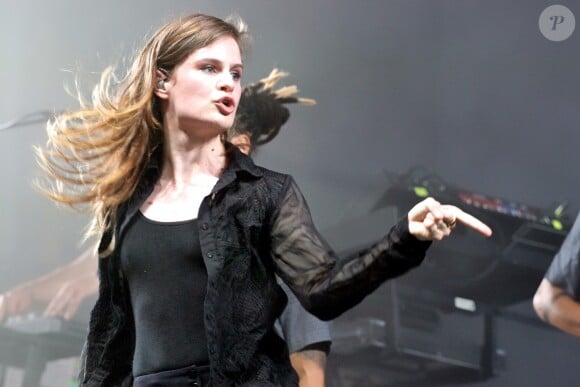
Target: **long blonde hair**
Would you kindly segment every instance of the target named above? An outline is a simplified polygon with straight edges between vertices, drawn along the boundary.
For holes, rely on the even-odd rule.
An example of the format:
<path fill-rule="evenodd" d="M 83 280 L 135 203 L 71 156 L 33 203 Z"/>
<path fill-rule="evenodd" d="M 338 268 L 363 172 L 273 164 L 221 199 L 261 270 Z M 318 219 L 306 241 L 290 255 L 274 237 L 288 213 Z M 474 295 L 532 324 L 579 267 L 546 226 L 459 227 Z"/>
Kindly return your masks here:
<path fill-rule="evenodd" d="M 194 14 L 168 22 L 157 30 L 135 57 L 125 76 L 118 80 L 112 67 L 106 68 L 92 94 L 91 102 L 87 103 L 79 96 L 81 106 L 79 110 L 62 114 L 48 124 L 48 141 L 45 149 L 37 149 L 38 162 L 53 182 L 47 187 L 40 184 L 41 191 L 56 202 L 91 211 L 94 218 L 88 234 L 100 234 L 115 221 L 116 208 L 132 195 L 153 152 L 163 141 L 162 120 L 158 101 L 154 91 L 158 69 L 169 77 L 176 66 L 182 62 L 194 51 L 210 44 L 222 36 L 230 36 L 235 39 L 243 52 L 250 39 L 245 24 L 237 17 L 227 21 L 211 16 L 200 14 Z"/>

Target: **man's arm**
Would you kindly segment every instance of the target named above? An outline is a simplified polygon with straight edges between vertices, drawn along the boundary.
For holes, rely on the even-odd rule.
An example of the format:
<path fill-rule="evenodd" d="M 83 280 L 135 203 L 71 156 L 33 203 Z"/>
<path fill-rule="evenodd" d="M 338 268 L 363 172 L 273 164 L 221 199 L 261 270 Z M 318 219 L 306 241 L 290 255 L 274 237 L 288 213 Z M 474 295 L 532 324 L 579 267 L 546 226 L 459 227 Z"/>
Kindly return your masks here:
<path fill-rule="evenodd" d="M 534 296 L 533 301 L 534 308 L 540 319 L 567 333 L 580 337 L 580 305 L 578 301 L 580 296 L 580 215 L 579 214 L 565 240 L 549 266 Z"/>
<path fill-rule="evenodd" d="M 325 371 L 327 356 L 325 351 L 313 349 L 304 349 L 290 354 L 290 360 L 292 365 L 299 377 L 299 387 L 323 387 L 325 384 Z"/>
<path fill-rule="evenodd" d="M 580 304 L 576 301 L 563 289 L 552 285 L 545 277 L 540 284 L 534 296 L 533 301 L 534 308 L 539 317 L 544 321 L 567 333 L 580 337 Z"/>
<path fill-rule="evenodd" d="M 298 374 L 300 387 L 324 387 L 326 361 L 331 345 L 330 323 L 321 321 L 303 308 L 296 297 L 284 283 L 278 277 L 277 281 L 288 297 L 288 303 L 282 314 L 276 322 L 275 329 L 286 341 L 290 354 L 290 360 L 293 367 Z"/>

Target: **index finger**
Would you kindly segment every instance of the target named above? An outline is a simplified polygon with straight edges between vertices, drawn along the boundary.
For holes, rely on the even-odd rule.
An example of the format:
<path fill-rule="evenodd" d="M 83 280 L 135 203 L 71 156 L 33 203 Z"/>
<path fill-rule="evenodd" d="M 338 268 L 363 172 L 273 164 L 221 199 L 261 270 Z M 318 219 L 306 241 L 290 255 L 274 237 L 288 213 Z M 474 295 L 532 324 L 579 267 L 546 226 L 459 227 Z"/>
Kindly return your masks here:
<path fill-rule="evenodd" d="M 68 292 L 64 291 L 61 287 L 61 289 L 54 298 L 53 298 L 45 309 L 43 315 L 49 317 L 59 316 L 63 316 L 65 308 L 69 301 L 70 296 Z"/>
<path fill-rule="evenodd" d="M 491 228 L 477 218 L 457 208 L 457 212 L 455 215 L 457 220 L 467 226 L 487 237 L 489 237 L 493 234 Z"/>

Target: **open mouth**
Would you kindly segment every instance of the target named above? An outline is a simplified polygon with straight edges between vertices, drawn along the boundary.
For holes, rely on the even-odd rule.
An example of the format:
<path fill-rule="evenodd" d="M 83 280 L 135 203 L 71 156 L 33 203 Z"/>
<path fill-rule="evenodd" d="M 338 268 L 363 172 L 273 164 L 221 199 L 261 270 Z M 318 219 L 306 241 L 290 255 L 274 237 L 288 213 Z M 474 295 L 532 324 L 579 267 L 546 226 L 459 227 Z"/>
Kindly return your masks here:
<path fill-rule="evenodd" d="M 234 112 L 235 110 L 235 103 L 233 98 L 229 97 L 223 97 L 216 102 L 216 105 L 219 110 L 222 114 L 230 114 Z"/>

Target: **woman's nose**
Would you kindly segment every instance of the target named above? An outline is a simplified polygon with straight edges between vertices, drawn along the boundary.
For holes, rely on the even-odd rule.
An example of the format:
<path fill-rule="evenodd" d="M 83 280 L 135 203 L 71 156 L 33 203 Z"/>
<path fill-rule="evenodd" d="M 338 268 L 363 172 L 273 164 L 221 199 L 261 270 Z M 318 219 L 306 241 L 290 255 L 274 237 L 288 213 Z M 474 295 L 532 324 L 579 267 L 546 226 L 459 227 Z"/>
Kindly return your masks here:
<path fill-rule="evenodd" d="M 217 82 L 217 88 L 221 90 L 228 91 L 232 91 L 234 87 L 234 81 L 231 75 L 228 71 L 228 73 L 221 74 Z"/>

